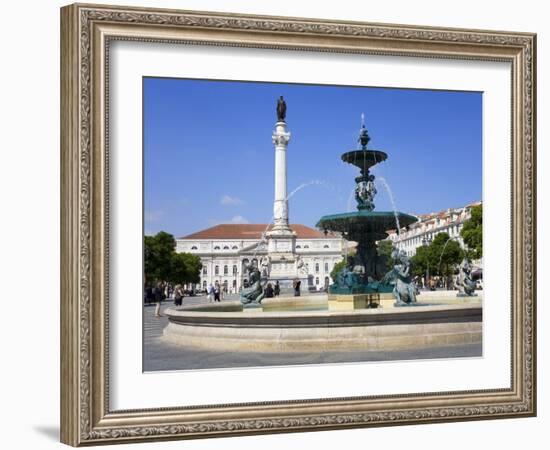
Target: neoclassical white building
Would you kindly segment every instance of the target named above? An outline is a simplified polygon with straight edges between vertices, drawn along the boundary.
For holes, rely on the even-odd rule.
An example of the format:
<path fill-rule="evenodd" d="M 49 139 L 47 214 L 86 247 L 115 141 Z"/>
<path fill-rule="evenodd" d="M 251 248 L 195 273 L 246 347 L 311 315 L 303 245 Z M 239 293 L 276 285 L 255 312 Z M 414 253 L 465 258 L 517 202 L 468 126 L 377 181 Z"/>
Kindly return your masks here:
<path fill-rule="evenodd" d="M 401 229 L 399 235 L 396 230 L 388 231 L 389 235 L 388 239 L 391 239 L 395 247 L 400 250 L 404 250 L 408 256 L 414 256 L 418 247 L 428 244 L 438 234 L 444 232 L 448 233 L 450 237 L 456 240 L 462 245 L 464 244 L 460 235 L 464 222 L 470 218 L 472 208 L 481 204 L 481 202 L 475 202 L 460 208 L 450 208 L 446 210 L 434 213 L 419 215 L 419 221 L 409 226 L 408 229 Z"/>
<path fill-rule="evenodd" d="M 214 285 L 217 281 L 227 292 L 238 292 L 247 278 L 245 267 L 250 263 L 255 263 L 259 268 L 268 255 L 268 245 L 264 235 L 269 229 L 266 224 L 220 224 L 204 230 L 176 239 L 177 246 L 176 251 L 190 253 L 200 257 L 203 267 L 201 272 L 200 289 L 206 288 L 210 284 Z M 308 281 L 308 285 L 301 288 L 319 290 L 333 282 L 329 275 L 335 264 L 342 260 L 344 240 L 340 237 L 335 235 L 327 235 L 315 229 L 299 224 L 291 224 L 290 228 L 295 234 L 295 253 L 297 261 L 303 261 L 303 272 Z M 289 266 L 296 262 L 288 262 Z"/>

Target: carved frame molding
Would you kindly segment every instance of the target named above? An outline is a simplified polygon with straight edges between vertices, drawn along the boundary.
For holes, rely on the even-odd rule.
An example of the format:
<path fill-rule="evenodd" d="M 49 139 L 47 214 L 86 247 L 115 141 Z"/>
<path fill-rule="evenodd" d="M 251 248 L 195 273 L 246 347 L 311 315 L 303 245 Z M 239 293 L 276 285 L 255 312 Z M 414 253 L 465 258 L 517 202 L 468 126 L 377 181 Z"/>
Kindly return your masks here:
<path fill-rule="evenodd" d="M 61 9 L 61 204 L 62 318 L 61 341 L 61 441 L 74 446 L 149 440 L 191 438 L 435 422 L 529 416 L 536 415 L 536 279 L 535 95 L 536 39 L 535 34 L 363 23 L 219 13 L 164 10 L 75 4 Z M 508 389 L 294 401 L 130 411 L 110 411 L 108 391 L 108 232 L 108 79 L 109 43 L 114 39 L 293 50 L 413 56 L 421 58 L 448 58 L 508 61 L 512 67 L 512 290 L 512 386 Z"/>

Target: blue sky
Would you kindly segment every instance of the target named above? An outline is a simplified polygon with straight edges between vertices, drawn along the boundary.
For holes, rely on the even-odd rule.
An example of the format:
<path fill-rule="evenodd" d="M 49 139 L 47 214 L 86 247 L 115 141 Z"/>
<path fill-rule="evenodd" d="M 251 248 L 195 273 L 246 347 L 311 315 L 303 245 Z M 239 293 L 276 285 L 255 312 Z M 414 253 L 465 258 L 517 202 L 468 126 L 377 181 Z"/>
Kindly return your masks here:
<path fill-rule="evenodd" d="M 357 148 L 357 138 L 362 112 L 371 140 L 368 148 L 385 151 L 389 157 L 370 171 L 378 178 L 384 177 L 391 188 L 398 211 L 415 214 L 426 213 L 464 205 L 482 198 L 482 94 L 478 92 L 462 92 L 224 81 L 151 78 L 143 78 L 144 107 L 144 228 L 147 235 L 164 229 L 178 237 L 221 223 L 269 223 L 272 216 L 274 188 L 274 149 L 271 138 L 276 120 L 275 106 L 278 95 L 283 95 L 287 103 L 287 122 L 291 137 L 287 154 L 288 192 L 307 184 L 292 196 L 289 209 L 291 222 L 314 226 L 320 216 L 355 210 L 352 194 L 358 169 L 341 161 L 340 154 Z M 380 181 L 375 202 L 377 211 L 391 210 L 391 201 Z"/>

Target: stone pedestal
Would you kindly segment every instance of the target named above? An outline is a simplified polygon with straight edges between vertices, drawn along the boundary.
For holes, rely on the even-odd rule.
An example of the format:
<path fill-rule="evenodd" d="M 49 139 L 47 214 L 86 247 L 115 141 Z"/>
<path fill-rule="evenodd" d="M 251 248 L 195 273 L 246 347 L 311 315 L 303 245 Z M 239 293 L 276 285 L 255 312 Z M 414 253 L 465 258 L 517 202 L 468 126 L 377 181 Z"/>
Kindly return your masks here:
<path fill-rule="evenodd" d="M 329 294 L 328 299 L 328 306 L 329 310 L 337 311 L 352 310 L 370 308 L 394 308 L 395 299 L 392 293 L 372 293 L 370 294 Z"/>
<path fill-rule="evenodd" d="M 329 294 L 328 299 L 328 309 L 331 311 L 340 311 L 361 309 L 365 309 L 369 306 L 368 295 L 366 294 Z"/>

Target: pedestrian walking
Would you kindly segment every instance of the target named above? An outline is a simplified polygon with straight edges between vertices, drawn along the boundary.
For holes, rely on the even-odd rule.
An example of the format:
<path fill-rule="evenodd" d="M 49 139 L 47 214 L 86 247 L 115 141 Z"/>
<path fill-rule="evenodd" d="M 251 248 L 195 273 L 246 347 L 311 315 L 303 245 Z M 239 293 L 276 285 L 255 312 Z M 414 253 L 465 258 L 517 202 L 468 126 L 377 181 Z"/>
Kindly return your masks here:
<path fill-rule="evenodd" d="M 214 300 L 215 302 L 219 302 L 221 301 L 220 299 L 221 291 L 219 283 L 216 282 L 214 289 Z"/>
<path fill-rule="evenodd" d="M 155 309 L 155 314 L 154 312 L 155 317 L 161 317 L 160 310 L 161 303 L 163 298 L 163 290 L 162 283 L 158 282 L 153 291 L 154 299 L 154 300 L 156 304 Z"/>
<path fill-rule="evenodd" d="M 210 283 L 207 288 L 207 298 L 209 303 L 212 302 L 213 302 L 214 290 L 214 289 L 211 283 Z"/>
<path fill-rule="evenodd" d="M 293 283 L 294 292 L 294 296 L 300 296 L 300 291 L 301 281 L 299 280 L 295 280 Z"/>
<path fill-rule="evenodd" d="M 280 287 L 279 282 L 277 279 L 274 288 L 274 296 L 277 297 L 280 295 Z"/>
<path fill-rule="evenodd" d="M 178 285 L 175 286 L 174 291 L 174 302 L 175 306 L 181 306 L 183 297 L 184 296 L 182 286 L 178 284 Z"/>

